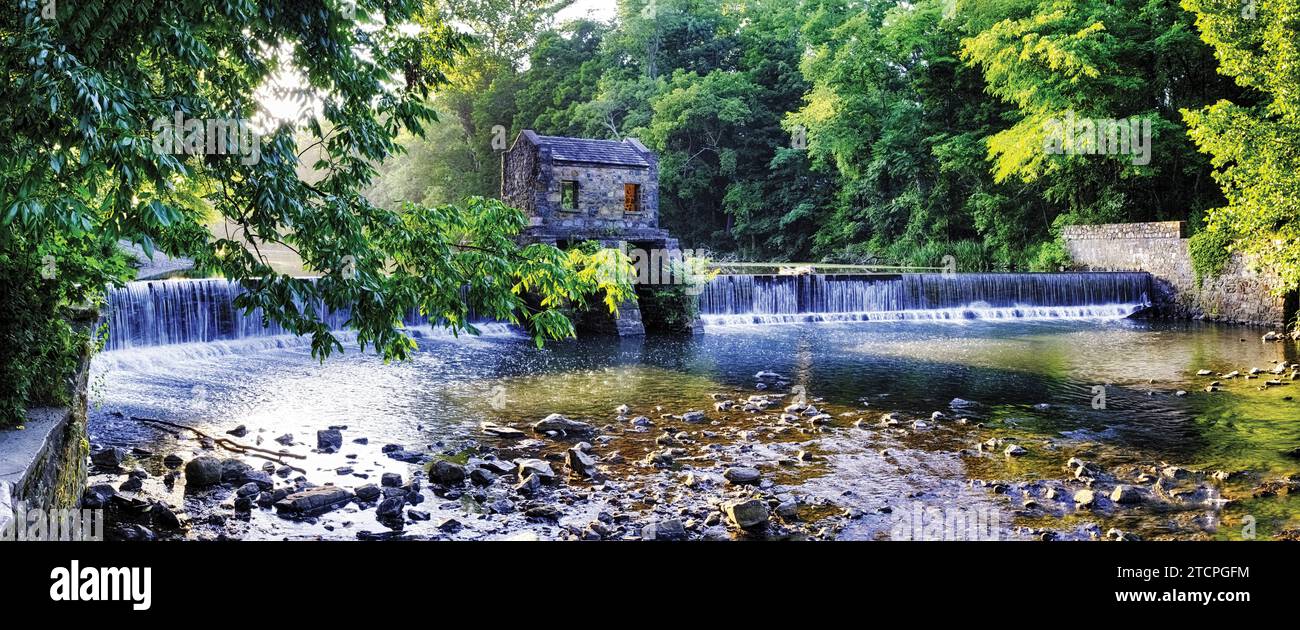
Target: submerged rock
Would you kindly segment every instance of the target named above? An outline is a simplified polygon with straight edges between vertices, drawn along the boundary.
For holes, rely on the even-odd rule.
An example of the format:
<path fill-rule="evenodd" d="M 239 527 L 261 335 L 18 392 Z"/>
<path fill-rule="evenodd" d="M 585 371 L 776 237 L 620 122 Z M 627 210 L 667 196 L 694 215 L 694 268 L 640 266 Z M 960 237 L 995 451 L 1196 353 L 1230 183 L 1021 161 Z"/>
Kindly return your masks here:
<path fill-rule="evenodd" d="M 558 432 L 566 434 L 573 433 L 591 433 L 595 428 L 590 424 L 583 422 L 571 420 L 560 414 L 556 413 L 550 415 L 533 425 L 533 430 L 539 433 Z"/>
<path fill-rule="evenodd" d="M 484 432 L 497 437 L 510 438 L 514 439 L 527 437 L 526 433 L 512 427 L 485 422 L 479 426 Z"/>

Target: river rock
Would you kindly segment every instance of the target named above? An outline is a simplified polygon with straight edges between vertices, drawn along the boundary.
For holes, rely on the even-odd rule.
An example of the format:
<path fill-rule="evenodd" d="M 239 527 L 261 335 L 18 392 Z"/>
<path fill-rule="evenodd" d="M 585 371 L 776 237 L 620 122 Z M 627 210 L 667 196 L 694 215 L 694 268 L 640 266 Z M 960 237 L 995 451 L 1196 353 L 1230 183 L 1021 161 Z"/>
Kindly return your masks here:
<path fill-rule="evenodd" d="M 170 469 L 175 469 L 181 467 L 184 463 L 183 459 L 180 455 L 172 453 L 163 458 L 163 462 L 164 466 Z"/>
<path fill-rule="evenodd" d="M 642 540 L 661 540 L 668 541 L 685 540 L 687 537 L 687 532 L 681 521 L 677 519 L 668 519 L 652 522 L 644 526 L 641 531 L 641 536 Z"/>
<path fill-rule="evenodd" d="M 479 467 L 471 470 L 468 475 L 471 482 L 480 486 L 489 486 L 497 479 L 498 475 L 484 467 Z"/>
<path fill-rule="evenodd" d="M 594 427 L 587 423 L 571 420 L 561 414 L 555 413 L 532 425 L 533 430 L 538 433 L 557 432 L 566 434 L 575 433 L 589 433 L 593 431 Z"/>
<path fill-rule="evenodd" d="M 438 530 L 448 533 L 455 533 L 464 528 L 463 524 L 454 518 L 446 518 L 437 525 Z"/>
<path fill-rule="evenodd" d="M 117 494 L 117 490 L 108 484 L 96 484 L 86 488 L 83 492 L 81 499 L 80 506 L 84 509 L 101 509 L 105 507 L 111 498 Z"/>
<path fill-rule="evenodd" d="M 734 500 L 723 503 L 722 508 L 729 520 L 739 528 L 748 529 L 758 528 L 767 523 L 769 514 L 766 504 L 756 499 Z"/>
<path fill-rule="evenodd" d="M 444 460 L 439 460 L 433 464 L 430 470 L 430 478 L 437 482 L 448 486 L 457 485 L 464 481 L 466 475 L 464 467 L 458 464 Z M 400 486 L 400 475 L 398 481 Z"/>
<path fill-rule="evenodd" d="M 245 425 L 241 424 L 233 429 L 226 431 L 226 433 L 235 437 L 242 437 L 246 436 L 248 431 Z"/>
<path fill-rule="evenodd" d="M 544 505 L 530 508 L 525 511 L 525 516 L 529 518 L 533 518 L 553 521 L 558 520 L 561 515 L 559 508 L 551 505 Z"/>
<path fill-rule="evenodd" d="M 91 455 L 91 462 L 98 467 L 108 469 L 115 469 L 119 468 L 125 459 L 127 453 L 124 449 L 116 447 L 109 447 L 101 450 Z"/>
<path fill-rule="evenodd" d="M 237 483 L 249 472 L 254 469 L 248 464 L 236 459 L 227 459 L 221 461 L 221 481 L 228 483 Z"/>
<path fill-rule="evenodd" d="M 160 502 L 155 502 L 150 505 L 149 512 L 150 521 L 154 529 L 160 531 L 173 531 L 181 529 L 183 525 L 179 516 L 168 506 Z"/>
<path fill-rule="evenodd" d="M 1142 498 L 1141 494 L 1135 487 L 1124 484 L 1120 484 L 1115 487 L 1110 496 L 1112 501 L 1119 504 L 1132 504 L 1141 502 Z"/>
<path fill-rule="evenodd" d="M 334 486 L 321 486 L 307 489 L 287 496 L 274 504 L 277 511 L 298 515 L 311 514 L 326 511 L 352 499 L 352 494 L 345 489 Z"/>
<path fill-rule="evenodd" d="M 355 492 L 356 496 L 359 500 L 368 502 L 377 499 L 381 496 L 381 492 L 380 488 L 373 484 L 367 484 L 356 488 Z"/>
<path fill-rule="evenodd" d="M 698 410 L 692 410 L 684 413 L 681 416 L 682 421 L 689 423 L 697 423 L 705 421 L 705 412 Z"/>
<path fill-rule="evenodd" d="M 514 439 L 521 439 L 528 435 L 524 432 L 512 427 L 485 422 L 480 425 L 481 430 L 490 435 L 498 437 Z"/>
<path fill-rule="evenodd" d="M 335 429 L 317 430 L 317 448 L 323 450 L 337 450 L 342 447 L 343 439 L 341 431 Z"/>
<path fill-rule="evenodd" d="M 202 456 L 189 461 L 185 466 L 186 488 L 203 488 L 222 483 L 222 463 L 214 457 Z"/>
<path fill-rule="evenodd" d="M 761 473 L 758 469 L 751 467 L 733 467 L 727 469 L 722 475 L 730 482 L 737 485 L 754 484 L 758 483 L 761 478 Z"/>
<path fill-rule="evenodd" d="M 401 474 L 390 472 L 381 474 L 381 485 L 385 487 L 400 487 L 403 483 Z"/>
<path fill-rule="evenodd" d="M 1093 491 L 1085 489 L 1076 492 L 1073 498 L 1076 508 L 1091 509 L 1095 504 L 1095 495 Z"/>
<path fill-rule="evenodd" d="M 386 498 L 380 503 L 376 509 L 376 516 L 380 519 L 397 519 L 402 516 L 402 512 L 405 507 L 406 501 L 404 495 L 397 495 Z"/>
<path fill-rule="evenodd" d="M 576 447 L 566 450 L 566 463 L 571 475 L 584 478 L 592 478 L 596 476 L 596 462 L 595 458 L 585 453 L 580 449 Z"/>
<path fill-rule="evenodd" d="M 1003 452 L 1006 457 L 1018 457 L 1027 454 L 1028 450 L 1016 444 L 1010 444 Z"/>
<path fill-rule="evenodd" d="M 242 473 L 234 482 L 241 485 L 252 483 L 256 485 L 260 490 L 264 491 L 272 489 L 274 484 L 269 474 L 262 470 L 254 470 L 250 469 Z"/>
<path fill-rule="evenodd" d="M 513 489 L 519 494 L 526 497 L 531 497 L 536 495 L 541 489 L 542 483 L 538 475 L 534 474 L 526 474 Z"/>
<path fill-rule="evenodd" d="M 535 459 L 522 458 L 514 460 L 517 467 L 517 472 L 521 479 L 530 475 L 538 477 L 539 481 L 549 481 L 555 478 L 555 474 L 549 463 L 543 460 Z"/>

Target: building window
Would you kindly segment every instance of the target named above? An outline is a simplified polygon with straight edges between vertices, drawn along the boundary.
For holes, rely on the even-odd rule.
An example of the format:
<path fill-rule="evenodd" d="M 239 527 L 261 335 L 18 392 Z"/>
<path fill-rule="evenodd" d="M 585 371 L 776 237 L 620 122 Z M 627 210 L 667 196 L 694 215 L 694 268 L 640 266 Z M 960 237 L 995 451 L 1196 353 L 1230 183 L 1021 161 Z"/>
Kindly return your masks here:
<path fill-rule="evenodd" d="M 624 204 L 624 211 L 630 213 L 640 211 L 640 188 L 639 184 L 627 183 L 624 188 L 625 195 Z"/>
<path fill-rule="evenodd" d="M 561 192 L 561 209 L 574 211 L 578 210 L 578 181 L 562 181 Z"/>

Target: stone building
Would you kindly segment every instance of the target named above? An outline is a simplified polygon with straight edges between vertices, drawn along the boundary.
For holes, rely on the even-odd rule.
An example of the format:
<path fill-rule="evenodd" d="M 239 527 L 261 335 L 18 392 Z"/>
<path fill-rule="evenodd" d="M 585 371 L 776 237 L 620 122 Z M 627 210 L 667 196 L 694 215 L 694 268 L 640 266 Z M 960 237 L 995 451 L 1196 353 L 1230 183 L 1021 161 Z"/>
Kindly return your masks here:
<path fill-rule="evenodd" d="M 523 235 L 524 241 L 549 243 L 563 247 L 570 243 L 594 240 L 613 247 L 621 242 L 644 249 L 678 249 L 677 241 L 658 226 L 658 156 L 633 137 L 620 141 L 586 139 L 539 135 L 530 130 L 523 130 L 502 157 L 501 200 L 526 212 L 530 222 Z"/>

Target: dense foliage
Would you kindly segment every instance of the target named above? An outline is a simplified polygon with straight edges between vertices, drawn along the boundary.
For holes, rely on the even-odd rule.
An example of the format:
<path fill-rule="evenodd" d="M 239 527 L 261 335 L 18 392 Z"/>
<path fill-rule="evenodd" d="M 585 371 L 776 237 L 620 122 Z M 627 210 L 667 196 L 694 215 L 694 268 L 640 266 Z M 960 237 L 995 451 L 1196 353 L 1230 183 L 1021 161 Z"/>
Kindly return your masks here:
<path fill-rule="evenodd" d="M 661 153 L 661 207 L 664 224 L 690 245 L 749 259 L 875 261 L 932 266 L 953 255 L 960 270 L 1053 269 L 1068 263 L 1056 235 L 1063 224 L 1096 222 L 1186 219 L 1198 230 L 1206 211 L 1224 203 L 1207 159 L 1188 136 L 1181 110 L 1197 110 L 1224 98 L 1250 103 L 1254 96 L 1218 73 L 1213 48 L 1199 39 L 1193 14 L 1171 0 L 743 0 L 621 0 L 613 24 L 578 21 L 555 25 L 542 1 L 479 4 L 515 6 L 479 15 L 508 33 L 537 32 L 530 42 L 504 47 L 495 29 L 471 45 L 476 88 L 460 96 L 435 96 L 435 108 L 456 113 L 455 134 L 473 149 L 473 160 L 426 142 L 413 142 L 411 157 L 375 188 L 381 203 L 410 181 L 426 182 L 415 197 L 445 203 L 464 193 L 494 194 L 500 182 L 490 127 L 507 128 L 509 140 L 526 127 L 547 134 L 609 138 L 638 137 Z M 1125 154 L 1052 154 L 1044 150 L 1047 122 L 1069 118 L 1144 121 L 1150 128 L 1149 162 Z"/>
<path fill-rule="evenodd" d="M 169 0 L 58 2 L 18 1 L 18 10 L 0 14 L 0 103 L 0 214 L 7 279 L 0 312 L 22 311 L 3 338 L 4 364 L 66 350 L 68 338 L 27 324 L 61 318 L 60 309 L 93 297 L 122 275 L 110 264 L 90 265 L 73 274 L 80 262 L 106 253 L 120 239 L 194 259 L 200 271 L 240 280 L 247 289 L 235 306 L 261 311 L 295 333 L 311 335 L 313 354 L 321 358 L 342 347 L 313 304 L 349 311 L 359 342 L 392 358 L 405 357 L 413 343 L 398 327 L 405 313 L 416 308 L 458 330 L 466 330 L 469 310 L 528 326 L 539 339 L 573 334 L 560 308 L 596 295 L 619 304 L 630 289 L 603 281 L 595 271 L 601 257 L 538 246 L 520 248 L 512 238 L 525 223 L 520 213 L 495 201 L 455 199 L 458 205 L 376 207 L 363 195 L 385 160 L 403 150 L 396 140 L 403 134 L 421 135 L 437 118 L 428 101 L 465 48 L 465 39 L 420 1 L 398 0 L 260 2 L 253 0 Z M 269 242 L 291 249 L 320 277 L 316 282 L 275 272 L 257 247 Z M 260 105 L 268 96 L 296 94 L 310 120 L 298 127 L 270 118 Z M 6 384 L 5 409 L 21 407 L 25 386 Z M 45 254 L 54 256 L 59 273 L 35 285 Z M 206 224 L 215 216 L 234 228 L 234 233 L 215 238 Z M 313 155 L 312 177 L 298 177 L 303 155 Z M 223 136 L 213 133 L 213 123 L 237 125 Z M 191 122 L 208 131 L 196 139 Z M 65 365 L 49 372 L 61 379 Z"/>
<path fill-rule="evenodd" d="M 1242 250 L 1255 256 L 1257 262 L 1277 272 L 1283 280 L 1282 290 L 1295 290 L 1300 284 L 1300 61 L 1300 0 L 1251 0 L 1248 6 L 1233 0 L 1183 0 L 1183 6 L 1196 14 L 1196 25 L 1215 52 L 1221 72 L 1262 97 L 1256 101 L 1222 99 L 1205 108 L 1183 110 L 1196 144 L 1213 158 L 1214 178 L 1223 188 L 1228 204 L 1209 213 L 1209 223 L 1239 244 Z"/>

